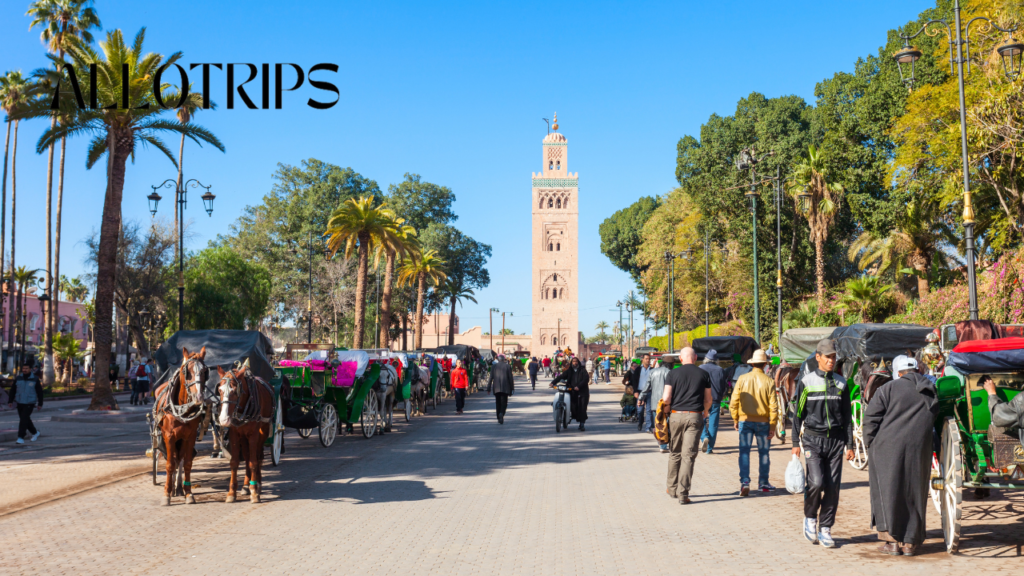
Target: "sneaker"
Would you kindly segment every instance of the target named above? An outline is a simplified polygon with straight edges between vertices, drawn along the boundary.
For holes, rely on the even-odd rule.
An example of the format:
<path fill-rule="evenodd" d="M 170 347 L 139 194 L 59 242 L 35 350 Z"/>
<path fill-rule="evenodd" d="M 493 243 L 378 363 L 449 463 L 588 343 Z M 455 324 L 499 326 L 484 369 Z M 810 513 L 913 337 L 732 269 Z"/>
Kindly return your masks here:
<path fill-rule="evenodd" d="M 25 443 L 24 439 L 19 437 L 16 441 L 16 444 L 25 444 Z"/>
<path fill-rule="evenodd" d="M 760 492 L 765 493 L 770 493 L 776 491 L 776 487 L 772 485 L 768 484 L 766 484 L 759 486 L 759 488 Z"/>
<path fill-rule="evenodd" d="M 743 483 L 745 484 L 741 484 L 740 495 L 742 497 L 746 497 L 748 496 L 750 492 L 750 488 L 749 484 Z"/>
<path fill-rule="evenodd" d="M 709 450 L 709 438 L 706 438 L 706 437 L 701 440 L 700 445 L 700 451 L 706 453 L 710 453 Z"/>
<path fill-rule="evenodd" d="M 708 455 L 712 455 L 713 454 L 713 450 L 709 450 L 705 453 Z"/>
<path fill-rule="evenodd" d="M 803 533 L 806 539 L 813 544 L 818 543 L 817 530 L 817 524 L 816 519 L 810 518 L 805 518 L 804 520 Z"/>
<path fill-rule="evenodd" d="M 34 434 L 33 434 L 30 440 L 34 442 L 35 441 L 37 440 L 40 435 L 40 432 L 38 431 Z"/>
<path fill-rule="evenodd" d="M 830 527 L 822 527 L 817 535 L 819 543 L 823 546 L 827 548 L 833 548 L 835 545 L 834 541 L 831 536 L 830 531 Z"/>

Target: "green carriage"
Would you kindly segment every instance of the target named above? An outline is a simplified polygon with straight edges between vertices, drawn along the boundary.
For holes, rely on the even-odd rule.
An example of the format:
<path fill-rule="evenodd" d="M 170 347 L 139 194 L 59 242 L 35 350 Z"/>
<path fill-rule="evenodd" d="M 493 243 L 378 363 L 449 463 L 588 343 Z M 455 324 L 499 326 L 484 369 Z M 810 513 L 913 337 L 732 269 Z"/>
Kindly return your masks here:
<path fill-rule="evenodd" d="M 936 430 L 940 437 L 939 449 L 933 458 L 933 466 L 930 488 L 933 502 L 941 515 L 944 540 L 948 553 L 956 553 L 960 544 L 963 491 L 973 488 L 980 497 L 986 495 L 989 489 L 1024 490 L 1024 450 L 1019 431 L 1003 429 L 993 424 L 984 382 L 991 377 L 999 399 L 1009 402 L 1024 389 L 1024 338 L 1014 337 L 958 342 L 955 325 L 941 327 L 942 350 L 947 358 L 943 376 L 938 379 L 936 386 L 940 407 Z M 1002 331 L 1013 333 L 1013 327 L 1001 327 Z"/>
<path fill-rule="evenodd" d="M 432 352 L 442 359 L 447 377 L 445 392 L 450 394 L 450 370 L 448 366 L 454 369 L 454 360 L 461 360 L 467 372 L 468 384 L 468 393 L 474 393 L 479 390 L 479 384 L 481 380 L 481 353 L 476 347 L 457 344 L 448 346 L 443 346 L 433 349 Z"/>

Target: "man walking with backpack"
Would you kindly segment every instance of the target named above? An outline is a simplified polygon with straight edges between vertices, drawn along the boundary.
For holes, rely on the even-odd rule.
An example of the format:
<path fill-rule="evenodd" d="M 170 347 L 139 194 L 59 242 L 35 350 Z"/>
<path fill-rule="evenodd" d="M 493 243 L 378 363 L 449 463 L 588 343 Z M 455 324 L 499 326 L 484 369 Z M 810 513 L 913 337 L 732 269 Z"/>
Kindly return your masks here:
<path fill-rule="evenodd" d="M 804 496 L 804 534 L 808 541 L 830 548 L 835 546 L 830 531 L 834 523 L 839 500 L 844 454 L 846 460 L 854 459 L 851 398 L 850 391 L 844 378 L 833 373 L 836 361 L 836 350 L 830 338 L 817 343 L 815 358 L 818 366 L 798 380 L 795 394 L 797 409 L 793 419 L 792 453 L 799 458 L 801 451 L 801 438 L 806 452 L 807 479 Z"/>

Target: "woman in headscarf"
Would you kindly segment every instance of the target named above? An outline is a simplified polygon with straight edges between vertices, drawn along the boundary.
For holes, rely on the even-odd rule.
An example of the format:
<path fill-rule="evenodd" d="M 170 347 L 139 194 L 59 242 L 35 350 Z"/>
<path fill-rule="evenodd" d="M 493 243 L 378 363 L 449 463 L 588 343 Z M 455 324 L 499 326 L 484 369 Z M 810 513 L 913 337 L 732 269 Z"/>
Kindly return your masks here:
<path fill-rule="evenodd" d="M 570 410 L 571 418 L 579 422 L 579 431 L 585 431 L 585 422 L 587 418 L 587 407 L 589 403 L 589 375 L 578 359 L 573 357 L 567 369 L 552 380 L 551 384 L 552 388 L 559 382 L 565 382 L 570 388 L 570 397 L 571 403 Z"/>

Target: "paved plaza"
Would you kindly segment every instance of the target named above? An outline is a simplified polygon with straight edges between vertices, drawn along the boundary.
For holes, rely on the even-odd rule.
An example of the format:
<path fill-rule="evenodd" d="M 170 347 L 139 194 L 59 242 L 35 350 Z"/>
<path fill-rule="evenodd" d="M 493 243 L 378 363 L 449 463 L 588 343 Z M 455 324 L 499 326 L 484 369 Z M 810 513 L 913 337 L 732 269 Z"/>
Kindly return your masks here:
<path fill-rule="evenodd" d="M 492 399 L 481 392 L 468 398 L 466 415 L 455 415 L 452 401 L 382 437 L 345 436 L 325 450 L 314 437 L 303 440 L 289 430 L 281 467 L 265 467 L 265 503 L 224 504 L 227 462 L 200 457 L 194 477 L 198 504 L 186 506 L 179 497 L 170 508 L 158 506 L 162 489 L 152 485 L 143 453 L 147 445 L 144 422 L 115 425 L 46 422 L 47 412 L 40 414 L 42 439 L 23 448 L 6 441 L 0 445 L 0 574 L 516 574 L 589 575 L 606 574 L 886 574 L 1019 573 L 1024 565 L 1024 498 L 995 492 L 991 500 L 966 502 L 962 554 L 950 557 L 943 550 L 937 515 L 929 508 L 929 539 L 920 558 L 892 558 L 874 553 L 877 543 L 869 525 L 867 474 L 846 466 L 839 516 L 834 532 L 840 548 L 829 550 L 808 544 L 801 535 L 802 499 L 780 490 L 772 496 L 739 497 L 735 433 L 726 417 L 715 455 L 697 457 L 692 506 L 681 506 L 665 494 L 666 456 L 657 451 L 652 439 L 617 419 L 620 386 L 594 386 L 587 432 L 554 433 L 548 388 L 531 391 L 521 378 L 503 427 L 495 422 Z M 781 487 L 790 447 L 774 444 L 772 482 Z"/>

